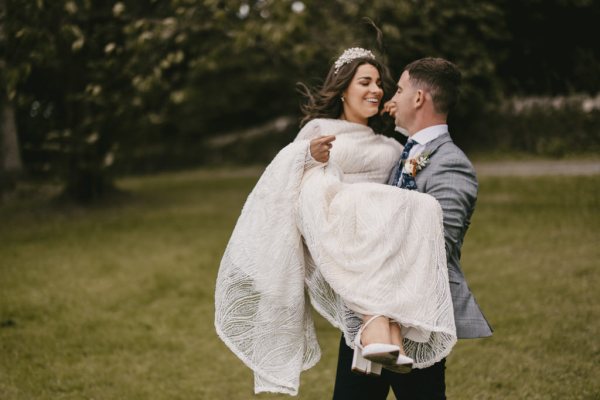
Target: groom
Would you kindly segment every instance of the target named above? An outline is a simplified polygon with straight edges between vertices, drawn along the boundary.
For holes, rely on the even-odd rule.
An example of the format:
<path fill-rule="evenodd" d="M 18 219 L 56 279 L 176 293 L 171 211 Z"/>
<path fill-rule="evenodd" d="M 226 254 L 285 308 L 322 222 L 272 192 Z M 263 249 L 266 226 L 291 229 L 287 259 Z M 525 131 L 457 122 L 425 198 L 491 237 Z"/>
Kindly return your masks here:
<path fill-rule="evenodd" d="M 397 127 L 409 137 L 398 165 L 393 169 L 388 183 L 399 187 L 426 193 L 436 198 L 442 206 L 448 271 L 458 338 L 476 338 L 492 336 L 492 330 L 481 311 L 468 287 L 460 265 L 461 247 L 475 206 L 478 185 L 474 169 L 467 157 L 453 142 L 448 132 L 447 117 L 457 100 L 461 75 L 456 66 L 449 61 L 439 58 L 425 58 L 413 62 L 406 66 L 397 85 L 397 93 L 384 107 L 384 111 L 394 116 Z M 355 375 L 351 371 L 352 351 L 341 338 L 337 371 L 333 400 L 366 399 L 386 399 L 390 386 L 398 400 L 417 399 L 430 400 L 445 399 L 445 359 L 425 369 L 414 369 L 408 374 L 393 373 L 384 369 L 380 377 Z"/>

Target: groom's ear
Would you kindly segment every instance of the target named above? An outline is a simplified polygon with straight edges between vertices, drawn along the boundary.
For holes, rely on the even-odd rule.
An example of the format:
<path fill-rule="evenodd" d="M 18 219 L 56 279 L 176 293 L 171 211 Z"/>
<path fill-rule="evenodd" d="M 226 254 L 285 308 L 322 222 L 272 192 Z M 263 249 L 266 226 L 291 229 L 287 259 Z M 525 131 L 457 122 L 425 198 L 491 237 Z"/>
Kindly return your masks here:
<path fill-rule="evenodd" d="M 415 92 L 414 100 L 413 102 L 415 106 L 416 109 L 420 108 L 424 105 L 426 98 L 426 92 L 421 89 L 420 89 Z"/>

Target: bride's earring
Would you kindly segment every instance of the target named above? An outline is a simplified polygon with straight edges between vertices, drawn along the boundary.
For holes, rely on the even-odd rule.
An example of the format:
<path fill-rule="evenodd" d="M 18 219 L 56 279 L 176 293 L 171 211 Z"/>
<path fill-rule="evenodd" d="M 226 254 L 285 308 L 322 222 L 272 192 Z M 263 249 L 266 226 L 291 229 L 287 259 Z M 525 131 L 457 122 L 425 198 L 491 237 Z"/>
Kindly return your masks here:
<path fill-rule="evenodd" d="M 345 100 L 344 96 L 341 96 L 341 101 L 344 102 L 345 102 Z"/>

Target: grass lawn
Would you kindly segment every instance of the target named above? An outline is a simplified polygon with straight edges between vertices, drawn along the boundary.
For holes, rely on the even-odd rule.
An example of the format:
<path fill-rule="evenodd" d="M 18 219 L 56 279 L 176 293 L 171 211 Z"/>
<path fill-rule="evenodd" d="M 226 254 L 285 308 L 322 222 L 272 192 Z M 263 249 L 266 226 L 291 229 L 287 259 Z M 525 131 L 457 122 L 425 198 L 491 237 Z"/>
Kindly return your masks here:
<path fill-rule="evenodd" d="M 257 178 L 252 174 L 195 171 L 121 180 L 119 185 L 131 194 L 126 200 L 106 207 L 85 209 L 52 205 L 43 193 L 10 200 L 0 207 L 0 399 L 126 399 L 252 399 L 253 381 L 250 371 L 218 340 L 213 327 L 213 295 L 218 263 L 242 205 Z M 460 341 L 448 360 L 447 380 L 449 399 L 600 399 L 600 176 L 585 177 L 481 178 L 477 210 L 463 250 L 463 265 L 470 285 L 496 332 L 492 339 Z M 319 340 L 324 354 L 318 366 L 302 374 L 299 399 L 330 399 L 333 388 L 339 333 L 321 319 L 317 319 Z M 289 396 L 259 395 L 263 399 L 283 399 Z"/>

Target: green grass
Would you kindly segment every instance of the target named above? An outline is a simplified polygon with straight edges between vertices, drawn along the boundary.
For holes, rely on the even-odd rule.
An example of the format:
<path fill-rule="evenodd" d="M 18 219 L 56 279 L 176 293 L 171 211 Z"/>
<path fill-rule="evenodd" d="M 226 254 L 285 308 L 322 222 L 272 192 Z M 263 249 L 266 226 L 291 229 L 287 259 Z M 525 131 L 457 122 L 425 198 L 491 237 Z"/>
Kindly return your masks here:
<path fill-rule="evenodd" d="M 251 372 L 218 340 L 213 327 L 213 291 L 219 261 L 241 207 L 256 178 L 251 174 L 230 174 L 211 171 L 198 171 L 122 180 L 119 185 L 131 194 L 127 199 L 107 207 L 86 209 L 52 205 L 43 194 L 11 199 L 0 208 L 0 399 L 252 399 L 253 382 Z M 478 300 L 495 329 L 494 338 L 459 342 L 449 358 L 447 373 L 449 399 L 600 399 L 600 273 L 598 261 L 600 257 L 600 176 L 563 178 L 481 178 L 479 203 L 463 251 L 464 270 Z M 321 319 L 317 319 L 319 340 L 324 354 L 320 364 L 303 374 L 299 399 L 329 399 L 333 388 L 339 333 Z M 264 399 L 282 399 L 288 396 L 260 395 Z"/>

